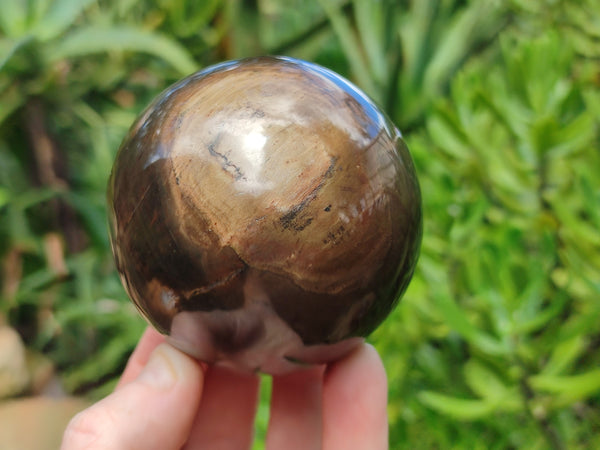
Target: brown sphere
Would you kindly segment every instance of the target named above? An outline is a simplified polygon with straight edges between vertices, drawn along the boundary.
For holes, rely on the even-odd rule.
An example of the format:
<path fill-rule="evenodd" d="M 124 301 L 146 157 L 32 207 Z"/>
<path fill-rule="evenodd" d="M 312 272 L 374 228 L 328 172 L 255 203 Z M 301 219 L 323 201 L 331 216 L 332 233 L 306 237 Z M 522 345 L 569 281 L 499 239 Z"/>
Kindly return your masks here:
<path fill-rule="evenodd" d="M 113 251 L 124 286 L 141 313 L 176 346 L 201 360 L 230 365 L 244 370 L 283 373 L 301 364 L 330 362 L 346 353 L 377 327 L 391 311 L 409 283 L 418 257 L 422 231 L 421 196 L 411 157 L 397 129 L 371 101 L 351 83 L 321 66 L 290 58 L 265 57 L 222 63 L 187 77 L 162 93 L 135 122 L 118 152 L 109 184 L 109 217 Z"/>

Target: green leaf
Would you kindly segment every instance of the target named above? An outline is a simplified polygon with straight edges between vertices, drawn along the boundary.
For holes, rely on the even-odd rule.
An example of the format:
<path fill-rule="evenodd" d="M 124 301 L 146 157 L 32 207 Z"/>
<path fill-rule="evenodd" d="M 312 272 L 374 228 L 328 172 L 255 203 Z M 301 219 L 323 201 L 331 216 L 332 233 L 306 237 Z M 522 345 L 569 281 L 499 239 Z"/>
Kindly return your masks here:
<path fill-rule="evenodd" d="M 564 234 L 571 237 L 578 243 L 583 243 L 590 248 L 594 246 L 600 246 L 600 234 L 595 226 L 587 220 L 583 220 L 579 215 L 579 211 L 571 209 L 571 205 L 567 204 L 561 197 L 551 202 L 557 216 L 561 221 L 565 228 L 563 231 Z"/>
<path fill-rule="evenodd" d="M 141 333 L 145 325 L 143 321 L 132 322 L 132 327 L 120 331 L 124 334 L 118 339 L 112 339 L 103 347 L 95 353 L 93 357 L 70 369 L 63 375 L 62 380 L 67 390 L 71 392 L 75 390 L 83 385 L 97 383 L 104 373 L 113 373 L 120 368 L 124 360 L 131 351 L 132 347 Z M 101 375 L 98 370 L 99 366 L 104 371 Z"/>
<path fill-rule="evenodd" d="M 449 375 L 448 371 L 447 362 L 442 352 L 431 345 L 425 344 L 414 350 L 414 360 L 418 365 L 420 370 L 424 372 L 430 379 L 443 383 Z"/>
<path fill-rule="evenodd" d="M 431 117 L 427 122 L 427 129 L 433 140 L 446 152 L 455 158 L 462 161 L 467 161 L 471 158 L 472 152 L 465 140 L 463 134 L 456 124 L 451 123 L 447 118 L 440 114 Z"/>
<path fill-rule="evenodd" d="M 431 54 L 431 41 L 434 35 L 432 30 L 437 8 L 436 2 L 431 0 L 424 0 L 417 2 L 412 2 L 410 13 L 405 15 L 405 22 L 397 30 L 402 41 L 404 56 L 404 71 L 403 79 L 410 87 L 421 87 L 424 72 L 429 58 Z"/>
<path fill-rule="evenodd" d="M 506 395 L 507 387 L 497 375 L 491 370 L 480 362 L 474 359 L 471 359 L 465 364 L 464 369 L 465 378 L 467 385 L 471 388 L 474 393 L 483 398 L 498 399 Z"/>
<path fill-rule="evenodd" d="M 91 237 L 102 244 L 105 248 L 109 248 L 106 217 L 103 211 L 86 196 L 73 192 L 65 193 L 64 197 L 82 217 L 88 228 Z"/>
<path fill-rule="evenodd" d="M 368 70 L 368 65 L 361 51 L 361 46 L 357 36 L 348 19 L 336 5 L 329 0 L 318 0 L 321 6 L 325 12 L 339 40 L 344 53 L 350 64 L 353 73 L 356 78 L 358 84 L 371 96 L 377 101 L 382 100 L 377 96 L 377 91 Z"/>
<path fill-rule="evenodd" d="M 568 376 L 550 375 L 538 375 L 530 377 L 529 381 L 532 387 L 537 390 L 557 394 L 559 394 L 561 403 L 570 403 L 587 399 L 590 396 L 600 391 L 600 369 L 595 369 L 582 374 Z"/>
<path fill-rule="evenodd" d="M 477 2 L 473 2 L 460 13 L 455 14 L 451 23 L 447 24 L 447 28 L 443 31 L 443 35 L 426 69 L 424 83 L 425 89 L 431 92 L 438 92 L 443 85 L 460 64 L 462 59 L 470 52 L 475 44 L 493 34 L 502 25 L 500 10 L 493 1 L 482 0 Z"/>
<path fill-rule="evenodd" d="M 36 297 L 32 295 L 37 291 L 41 291 L 53 282 L 56 281 L 57 275 L 52 271 L 46 268 L 44 268 L 30 273 L 21 280 L 16 298 L 17 302 L 21 303 L 36 302 Z"/>
<path fill-rule="evenodd" d="M 6 205 L 9 203 L 10 193 L 10 191 L 2 186 L 0 186 L 0 210 Z"/>
<path fill-rule="evenodd" d="M 590 114 L 581 114 L 564 127 L 554 130 L 553 133 L 554 140 L 552 147 L 545 150 L 551 154 L 552 158 L 556 158 L 561 159 L 572 155 L 578 152 L 582 152 L 590 149 L 594 144 L 594 139 L 596 134 L 595 123 L 595 118 Z"/>
<path fill-rule="evenodd" d="M 0 30 L 7 36 L 15 38 L 25 35 L 27 28 L 28 2 L 23 0 L 3 0 L 0 9 Z"/>
<path fill-rule="evenodd" d="M 506 75 L 498 70 L 493 70 L 489 75 L 486 86 L 480 86 L 477 90 L 478 98 L 483 101 L 492 113 L 514 138 L 518 139 L 522 143 L 518 149 L 522 158 L 530 164 L 536 163 L 537 159 L 536 154 L 527 146 L 523 145 L 528 132 L 528 127 L 532 119 L 532 113 L 523 103 L 521 98 L 514 95 L 511 88 L 507 86 Z"/>
<path fill-rule="evenodd" d="M 424 391 L 419 393 L 418 397 L 421 402 L 433 409 L 459 420 L 473 420 L 482 418 L 494 412 L 496 406 L 494 402 L 488 400 L 459 398 L 446 395 L 431 391 Z"/>
<path fill-rule="evenodd" d="M 30 208 L 34 206 L 48 201 L 58 196 L 61 192 L 59 189 L 51 188 L 38 188 L 36 189 L 30 189 L 14 197 L 11 203 L 16 208 L 23 210 Z"/>
<path fill-rule="evenodd" d="M 35 36 L 42 41 L 48 40 L 58 36 L 74 24 L 76 20 L 86 7 L 95 1 L 93 0 L 55 0 L 51 2 L 49 9 L 32 31 Z"/>
<path fill-rule="evenodd" d="M 581 335 L 576 335 L 570 339 L 560 343 L 554 348 L 551 355 L 542 372 L 545 375 L 558 375 L 568 369 L 573 364 L 576 359 L 580 357 L 587 347 L 586 339 Z"/>
<path fill-rule="evenodd" d="M 25 102 L 25 98 L 21 90 L 16 84 L 12 84 L 6 89 L 2 92 L 0 92 L 0 125 L 16 110 Z"/>
<path fill-rule="evenodd" d="M 534 311 L 519 311 L 515 314 L 516 322 L 514 325 L 514 331 L 521 333 L 530 333 L 539 329 L 548 323 L 552 319 L 562 312 L 569 300 L 569 297 L 563 292 L 560 291 L 555 293 L 555 295 L 551 303 L 547 306 Z"/>
<path fill-rule="evenodd" d="M 446 323 L 452 328 L 462 335 L 470 343 L 484 352 L 490 355 L 498 356 L 507 354 L 508 350 L 503 343 L 480 330 L 471 323 L 464 313 L 450 297 L 445 295 L 436 296 L 436 303 L 440 310 Z"/>
<path fill-rule="evenodd" d="M 600 203 L 600 186 L 595 192 L 591 182 L 588 177 L 582 176 L 579 182 L 581 188 L 582 200 L 584 201 L 586 213 L 590 216 L 590 221 L 600 230 L 600 211 L 598 207 Z"/>
<path fill-rule="evenodd" d="M 6 222 L 10 241 L 13 246 L 32 252 L 36 252 L 38 241 L 34 235 L 30 227 L 25 214 L 23 210 L 13 207 L 9 204 L 6 211 Z M 19 287 L 20 289 L 26 284 L 24 280 Z"/>
<path fill-rule="evenodd" d="M 166 13 L 167 17 L 176 33 L 177 36 L 188 37 L 197 37 L 198 33 L 202 33 L 205 38 L 204 32 L 207 25 L 215 15 L 221 5 L 221 0 L 204 0 L 201 2 L 191 2 L 187 0 L 164 0 L 159 2 L 162 10 Z"/>
<path fill-rule="evenodd" d="M 382 1 L 362 0 L 354 0 L 353 3 L 357 28 L 368 59 L 371 70 L 375 79 L 379 83 L 385 83 L 387 74 L 387 64 L 384 46 L 384 35 L 385 13 Z"/>
<path fill-rule="evenodd" d="M 19 39 L 14 40 L 0 37 L 0 71 L 10 59 L 17 50 L 31 40 L 31 36 L 26 36 Z"/>
<path fill-rule="evenodd" d="M 48 50 L 47 58 L 50 63 L 58 60 L 84 56 L 92 54 L 106 52 L 129 51 L 147 53 L 161 58 L 170 64 L 183 75 L 187 75 L 197 70 L 198 66 L 189 53 L 178 43 L 158 33 L 136 28 L 123 26 L 105 27 L 92 26 L 70 33 L 54 47 Z"/>

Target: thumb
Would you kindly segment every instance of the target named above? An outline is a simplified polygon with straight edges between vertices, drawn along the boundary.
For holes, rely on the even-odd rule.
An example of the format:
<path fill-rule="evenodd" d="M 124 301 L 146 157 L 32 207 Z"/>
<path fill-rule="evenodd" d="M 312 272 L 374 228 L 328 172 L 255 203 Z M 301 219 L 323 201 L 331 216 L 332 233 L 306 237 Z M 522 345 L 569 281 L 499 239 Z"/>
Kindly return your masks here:
<path fill-rule="evenodd" d="M 65 432 L 61 450 L 95 449 L 179 449 L 185 444 L 200 401 L 204 376 L 199 364 L 191 358 L 167 344 L 161 344 L 153 352 L 148 362 L 137 378 L 126 384 L 102 400 L 75 416 L 69 424 Z"/>

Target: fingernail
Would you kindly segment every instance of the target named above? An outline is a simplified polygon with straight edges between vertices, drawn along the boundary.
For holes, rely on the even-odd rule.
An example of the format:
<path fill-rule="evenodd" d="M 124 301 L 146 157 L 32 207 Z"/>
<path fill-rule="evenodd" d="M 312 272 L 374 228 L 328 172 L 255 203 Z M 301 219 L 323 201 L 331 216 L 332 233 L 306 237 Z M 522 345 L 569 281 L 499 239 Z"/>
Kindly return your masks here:
<path fill-rule="evenodd" d="M 179 377 L 179 370 L 181 367 L 180 356 L 176 350 L 166 343 L 162 343 L 152 353 L 145 367 L 137 378 L 142 381 L 158 389 L 169 389 L 175 384 Z"/>

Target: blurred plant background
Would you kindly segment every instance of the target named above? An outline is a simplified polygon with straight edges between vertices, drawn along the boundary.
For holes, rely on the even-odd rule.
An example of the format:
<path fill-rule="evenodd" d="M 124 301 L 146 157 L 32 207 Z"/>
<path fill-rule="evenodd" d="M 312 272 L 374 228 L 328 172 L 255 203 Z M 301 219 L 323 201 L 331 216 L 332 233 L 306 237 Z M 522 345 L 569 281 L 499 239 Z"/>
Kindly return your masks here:
<path fill-rule="evenodd" d="M 425 207 L 425 235 L 417 273 L 399 308 L 370 339 L 383 356 L 390 382 L 390 448 L 600 448 L 600 2 L 596 0 L 307 0 L 202 0 L 1 0 L 0 11 L 0 398 L 24 397 L 47 392 L 50 379 L 66 394 L 96 399 L 110 392 L 145 325 L 126 297 L 115 272 L 106 232 L 105 188 L 114 155 L 133 118 L 165 87 L 195 70 L 223 60 L 262 54 L 284 54 L 321 63 L 354 81 L 386 110 L 405 135 L 419 171 Z M 257 417 L 257 448 L 261 448 L 268 417 L 268 378 Z"/>

